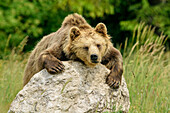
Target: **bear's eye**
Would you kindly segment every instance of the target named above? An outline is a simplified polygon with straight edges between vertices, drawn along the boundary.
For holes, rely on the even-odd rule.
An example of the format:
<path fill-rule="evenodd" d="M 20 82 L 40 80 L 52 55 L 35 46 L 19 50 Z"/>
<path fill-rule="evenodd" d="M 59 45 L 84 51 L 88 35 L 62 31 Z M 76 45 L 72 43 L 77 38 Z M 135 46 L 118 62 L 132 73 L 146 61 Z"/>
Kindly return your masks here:
<path fill-rule="evenodd" d="M 102 46 L 99 44 L 97 44 L 97 47 L 100 48 Z"/>
<path fill-rule="evenodd" d="M 83 47 L 83 49 L 87 50 L 90 49 L 86 46 L 87 47 Z"/>

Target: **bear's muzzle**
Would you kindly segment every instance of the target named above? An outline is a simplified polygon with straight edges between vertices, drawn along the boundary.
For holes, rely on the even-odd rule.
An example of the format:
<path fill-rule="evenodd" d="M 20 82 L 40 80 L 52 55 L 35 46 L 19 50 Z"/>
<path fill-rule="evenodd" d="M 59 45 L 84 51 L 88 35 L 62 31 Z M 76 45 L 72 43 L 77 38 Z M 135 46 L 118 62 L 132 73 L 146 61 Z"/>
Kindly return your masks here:
<path fill-rule="evenodd" d="M 90 56 L 92 63 L 98 63 L 98 55 L 94 54 L 93 54 Z"/>

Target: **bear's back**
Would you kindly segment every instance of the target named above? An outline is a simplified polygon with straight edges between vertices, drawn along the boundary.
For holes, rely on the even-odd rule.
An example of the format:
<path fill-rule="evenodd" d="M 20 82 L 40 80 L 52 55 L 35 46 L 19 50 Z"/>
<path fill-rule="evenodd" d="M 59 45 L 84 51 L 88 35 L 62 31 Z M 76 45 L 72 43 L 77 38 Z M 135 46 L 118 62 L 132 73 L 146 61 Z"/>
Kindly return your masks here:
<path fill-rule="evenodd" d="M 44 36 L 36 46 L 32 52 L 30 56 L 31 57 L 39 57 L 37 56 L 41 54 L 40 53 L 46 49 L 47 49 L 54 45 L 58 46 L 62 46 L 66 43 L 67 43 L 68 39 L 67 41 L 69 31 L 71 27 L 75 26 L 81 29 L 91 28 L 91 27 L 82 16 L 76 13 L 72 14 L 71 14 L 66 17 L 65 18 L 62 24 L 61 29 L 60 27 L 57 31 L 50 34 L 46 36 Z"/>
<path fill-rule="evenodd" d="M 55 45 L 66 43 L 64 42 L 68 40 L 65 39 L 69 37 L 67 36 L 71 27 L 75 26 L 81 29 L 90 28 L 91 28 L 91 27 L 82 16 L 76 13 L 72 14 L 71 14 L 66 17 L 65 18 L 60 29 L 57 29 L 59 30 L 55 32 L 43 37 L 43 39 L 41 39 L 41 41 L 36 45 L 40 47 L 37 47 L 42 49 L 40 50 L 44 50 L 55 44 Z"/>

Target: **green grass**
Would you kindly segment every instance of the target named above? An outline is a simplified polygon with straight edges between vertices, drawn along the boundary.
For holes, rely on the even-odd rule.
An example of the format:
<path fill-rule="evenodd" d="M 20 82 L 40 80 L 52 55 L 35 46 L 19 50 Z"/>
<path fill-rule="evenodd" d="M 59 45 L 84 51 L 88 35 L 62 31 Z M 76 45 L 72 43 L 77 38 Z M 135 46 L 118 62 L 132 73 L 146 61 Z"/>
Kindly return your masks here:
<path fill-rule="evenodd" d="M 10 54 L 3 57 L 3 59 L 0 59 L 0 113 L 6 113 L 9 108 L 12 101 L 15 97 L 18 92 L 22 89 L 22 83 L 24 68 L 27 61 L 27 59 L 28 53 L 24 54 L 22 52 L 23 48 L 27 41 L 28 36 L 27 38 L 24 38 L 22 42 L 18 45 L 18 47 L 13 48 L 13 49 Z M 5 55 L 7 53 L 6 48 L 4 51 Z M 6 45 L 8 45 L 7 43 Z"/>
<path fill-rule="evenodd" d="M 16 95 L 22 87 L 22 81 L 24 68 L 26 61 L 26 59 L 23 59 L 21 55 L 12 54 L 5 60 L 0 60 L 0 113 L 6 113 L 10 105 L 10 104 L 15 97 Z"/>
<path fill-rule="evenodd" d="M 169 100 L 170 90 L 169 86 L 170 84 L 170 51 L 164 52 L 165 47 L 163 45 L 166 39 L 162 34 L 159 38 L 154 36 L 154 29 L 152 29 L 148 26 L 145 26 L 142 22 L 134 31 L 134 35 L 131 41 L 126 40 L 124 50 L 123 56 L 124 60 L 124 76 L 126 80 L 130 95 L 130 103 L 131 101 L 130 113 L 166 113 L 170 112 L 170 104 Z M 7 56 L 0 60 L 0 113 L 5 113 L 7 112 L 12 101 L 15 97 L 18 92 L 22 89 L 22 82 L 24 67 L 26 63 L 28 54 L 20 54 L 26 41 L 23 40 L 19 46 L 12 51 L 10 55 Z"/>
<path fill-rule="evenodd" d="M 153 55 L 153 52 L 149 52 L 149 53 L 144 50 L 140 50 L 142 51 L 138 51 L 130 56 L 126 57 L 124 61 L 124 74 L 128 87 L 130 94 L 130 100 L 131 104 L 130 113 L 133 112 L 150 113 L 148 112 L 164 113 L 168 113 L 170 102 L 169 104 L 170 87 L 169 89 L 170 71 L 170 58 L 170 52 L 166 53 L 160 53 L 156 55 Z"/>
<path fill-rule="evenodd" d="M 167 53 L 164 52 L 165 48 L 163 44 L 164 44 L 166 40 L 165 36 L 162 35 L 159 37 L 154 36 L 154 27 L 152 30 L 151 27 L 146 26 L 142 23 L 136 28 L 137 29 L 133 32 L 138 34 L 134 36 L 131 42 L 126 41 L 126 45 L 124 49 L 124 74 L 127 84 L 129 90 L 130 96 L 131 107 L 129 112 L 132 113 L 164 113 L 168 113 L 170 109 L 170 104 L 169 100 L 170 90 L 169 86 L 170 84 L 170 51 L 166 52 Z M 133 40 L 136 40 L 134 45 L 133 43 L 132 45 Z"/>

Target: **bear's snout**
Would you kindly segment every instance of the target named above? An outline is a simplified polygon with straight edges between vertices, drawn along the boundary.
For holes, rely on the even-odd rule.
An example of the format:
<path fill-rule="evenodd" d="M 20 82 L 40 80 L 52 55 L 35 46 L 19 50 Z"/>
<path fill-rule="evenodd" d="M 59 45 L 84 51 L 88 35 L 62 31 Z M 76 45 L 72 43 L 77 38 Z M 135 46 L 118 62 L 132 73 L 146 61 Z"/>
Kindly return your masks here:
<path fill-rule="evenodd" d="M 94 54 L 93 55 L 92 53 L 91 58 L 92 63 L 98 63 L 98 60 L 97 62 L 98 58 L 98 55 Z"/>

